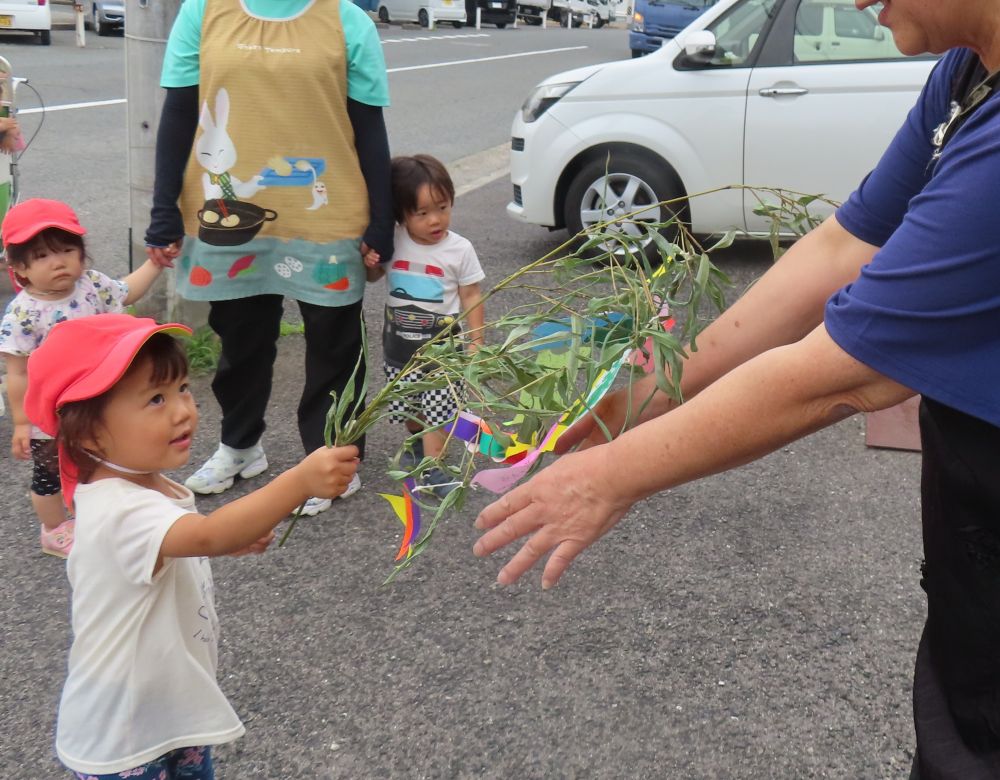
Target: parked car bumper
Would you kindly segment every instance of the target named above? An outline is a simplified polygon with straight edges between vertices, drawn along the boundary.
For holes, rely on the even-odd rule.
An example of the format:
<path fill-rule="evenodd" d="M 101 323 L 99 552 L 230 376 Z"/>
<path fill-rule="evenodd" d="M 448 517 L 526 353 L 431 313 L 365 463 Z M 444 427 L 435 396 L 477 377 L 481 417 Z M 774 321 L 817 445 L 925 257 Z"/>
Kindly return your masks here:
<path fill-rule="evenodd" d="M 544 116 L 532 123 L 525 123 L 518 111 L 512 126 L 512 145 L 510 159 L 510 178 L 513 189 L 513 198 L 507 207 L 508 215 L 518 220 L 549 227 L 561 226 L 563 217 L 555 212 L 555 198 L 559 177 L 576 154 L 580 151 L 581 143 L 576 134 L 552 117 Z M 545 165 L 538 165 L 538 156 L 531 151 L 544 148 Z"/>
<path fill-rule="evenodd" d="M 486 7 L 480 8 L 480 17 L 482 22 L 491 24 L 502 23 L 513 23 L 516 15 L 516 8 L 507 6 L 506 2 L 495 2 L 495 0 L 486 3 Z M 471 23 L 475 22 L 474 17 L 467 20 Z"/>
<path fill-rule="evenodd" d="M 52 23 L 51 18 L 51 12 L 48 6 L 19 6 L 14 7 L 5 5 L 0 11 L 0 33 L 9 30 L 14 31 L 18 30 L 25 31 L 46 31 L 51 30 Z"/>
<path fill-rule="evenodd" d="M 435 22 L 465 22 L 467 17 L 464 6 L 457 4 L 451 6 L 439 7 L 434 7 L 427 10 L 433 14 Z"/>
<path fill-rule="evenodd" d="M 99 10 L 99 18 L 102 25 L 115 28 L 119 28 L 124 26 L 124 14 L 104 9 Z"/>

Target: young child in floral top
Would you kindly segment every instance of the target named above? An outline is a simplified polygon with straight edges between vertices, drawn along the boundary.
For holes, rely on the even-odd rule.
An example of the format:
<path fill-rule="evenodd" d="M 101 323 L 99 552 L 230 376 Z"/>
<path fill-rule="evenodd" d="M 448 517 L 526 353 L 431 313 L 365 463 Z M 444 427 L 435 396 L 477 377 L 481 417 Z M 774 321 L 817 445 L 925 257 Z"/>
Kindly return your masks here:
<path fill-rule="evenodd" d="M 120 282 L 85 266 L 84 230 L 73 210 L 63 202 L 32 198 L 9 209 L 0 227 L 9 273 L 21 290 L 8 306 L 0 323 L 0 351 L 6 363 L 8 400 L 14 425 L 11 448 L 14 458 L 34 460 L 31 487 L 32 504 L 41 523 L 41 546 L 43 552 L 65 559 L 72 547 L 74 526 L 63 503 L 55 449 L 51 438 L 32 426 L 25 415 L 23 403 L 27 380 L 27 359 L 57 322 L 100 313 L 119 312 L 143 296 L 162 270 L 149 260 Z"/>

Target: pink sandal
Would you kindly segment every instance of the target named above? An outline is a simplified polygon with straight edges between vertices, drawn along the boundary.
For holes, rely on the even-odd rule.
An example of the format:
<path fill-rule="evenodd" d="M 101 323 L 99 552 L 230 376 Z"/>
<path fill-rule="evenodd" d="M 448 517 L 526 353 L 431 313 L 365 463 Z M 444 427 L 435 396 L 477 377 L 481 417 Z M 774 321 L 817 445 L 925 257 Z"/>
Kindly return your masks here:
<path fill-rule="evenodd" d="M 55 528 L 51 530 L 41 527 L 40 540 L 43 553 L 64 559 L 68 556 L 72 548 L 74 540 L 75 520 L 71 518 L 65 521 Z"/>

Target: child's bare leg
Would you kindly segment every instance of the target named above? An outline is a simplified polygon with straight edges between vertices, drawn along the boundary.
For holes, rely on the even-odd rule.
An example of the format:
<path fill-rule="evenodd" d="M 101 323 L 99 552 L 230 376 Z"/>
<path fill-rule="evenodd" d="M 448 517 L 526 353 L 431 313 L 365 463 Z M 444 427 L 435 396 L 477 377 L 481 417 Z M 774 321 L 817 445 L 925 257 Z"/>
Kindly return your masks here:
<path fill-rule="evenodd" d="M 63 523 L 68 518 L 61 492 L 53 495 L 42 496 L 32 492 L 31 496 L 33 507 L 41 523 L 46 529 L 51 531 Z"/>
<path fill-rule="evenodd" d="M 426 432 L 422 437 L 425 455 L 429 457 L 436 458 L 440 456 L 446 439 L 446 434 L 439 430 Z"/>

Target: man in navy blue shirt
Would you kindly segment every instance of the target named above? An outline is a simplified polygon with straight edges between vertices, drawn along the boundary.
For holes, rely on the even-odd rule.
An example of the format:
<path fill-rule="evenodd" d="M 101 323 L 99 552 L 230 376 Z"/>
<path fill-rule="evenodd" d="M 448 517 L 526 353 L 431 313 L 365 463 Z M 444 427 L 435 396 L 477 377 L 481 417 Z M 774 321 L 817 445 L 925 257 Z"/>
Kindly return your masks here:
<path fill-rule="evenodd" d="M 923 452 L 922 507 L 925 559 L 921 584 L 928 593 L 928 616 L 918 653 L 913 691 L 917 747 L 912 778 L 1000 778 L 1000 218 L 1000 94 L 994 88 L 1000 68 L 1000 1 L 992 0 L 883 0 L 879 17 L 903 53 L 946 52 L 880 163 L 836 214 L 795 244 L 751 290 L 705 331 L 683 369 L 681 406 L 660 393 L 623 435 L 608 443 L 592 420 L 574 427 L 560 442 L 562 450 L 580 446 L 484 510 L 476 522 L 485 532 L 473 551 L 484 556 L 523 536 L 531 537 L 497 576 L 502 584 L 512 583 L 546 554 L 542 586 L 551 587 L 576 556 L 618 522 L 633 503 L 656 492 L 745 463 L 856 413 L 888 408 L 920 392 Z M 655 387 L 651 379 L 605 399 L 597 412 L 610 431 L 623 429 L 628 409 L 637 409 Z M 860 9 L 878 0 L 855 0 Z"/>

